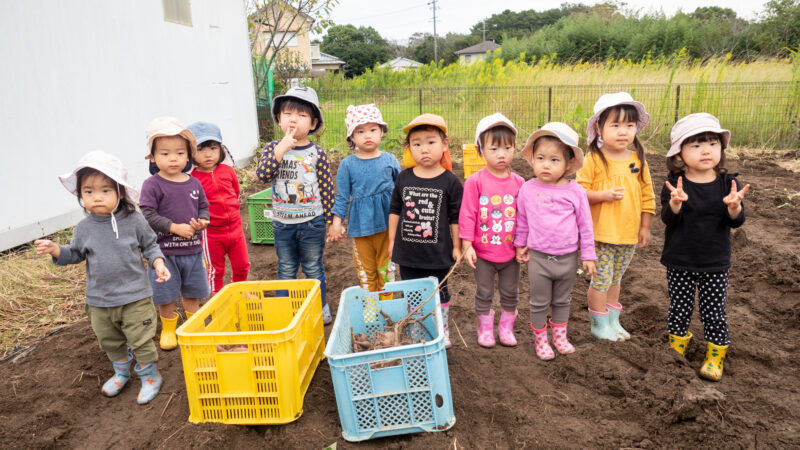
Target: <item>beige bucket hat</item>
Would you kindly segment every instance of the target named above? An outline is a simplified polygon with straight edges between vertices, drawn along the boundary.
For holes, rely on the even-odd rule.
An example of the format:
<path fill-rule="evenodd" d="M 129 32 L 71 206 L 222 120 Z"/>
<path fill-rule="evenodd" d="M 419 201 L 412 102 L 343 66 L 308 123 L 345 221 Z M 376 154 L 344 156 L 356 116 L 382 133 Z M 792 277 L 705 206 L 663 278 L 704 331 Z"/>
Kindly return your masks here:
<path fill-rule="evenodd" d="M 480 140 L 480 136 L 486 131 L 497 126 L 503 126 L 511 130 L 515 138 L 518 136 L 518 131 L 510 120 L 502 114 L 498 112 L 494 113 L 494 114 L 487 116 L 480 120 L 476 128 L 475 137 L 475 144 L 479 154 L 482 156 L 482 152 Z"/>
<path fill-rule="evenodd" d="M 539 138 L 545 136 L 551 136 L 557 138 L 564 144 L 571 148 L 573 152 L 573 157 L 570 161 L 564 176 L 570 176 L 574 174 L 583 166 L 584 156 L 582 149 L 578 145 L 580 135 L 568 125 L 561 122 L 550 122 L 543 126 L 529 137 L 522 151 L 522 157 L 533 167 L 532 159 L 534 143 Z"/>
<path fill-rule="evenodd" d="M 635 101 L 629 93 L 623 91 L 615 93 L 607 94 L 602 95 L 595 104 L 593 109 L 594 113 L 587 122 L 587 142 L 590 143 L 596 138 L 597 134 L 595 127 L 600 115 L 607 109 L 615 106 L 624 105 L 629 105 L 635 107 L 638 113 L 637 130 L 637 134 L 641 132 L 649 122 L 650 116 L 646 111 L 644 105 L 640 102 Z"/>
<path fill-rule="evenodd" d="M 190 162 L 192 161 L 197 151 L 197 146 L 195 137 L 192 132 L 176 119 L 172 117 L 165 117 L 154 118 L 148 125 L 146 131 L 147 136 L 146 153 L 145 159 L 152 160 L 151 151 L 154 140 L 158 137 L 165 136 L 175 136 L 179 135 L 185 138 L 190 143 Z"/>
<path fill-rule="evenodd" d="M 727 148 L 730 140 L 731 132 L 725 129 L 722 129 L 719 120 L 714 116 L 708 113 L 701 112 L 687 115 L 676 122 L 672 129 L 670 134 L 671 140 L 671 146 L 666 156 L 670 157 L 680 153 L 683 142 L 688 138 L 704 132 L 713 132 L 722 135 L 722 147 Z"/>

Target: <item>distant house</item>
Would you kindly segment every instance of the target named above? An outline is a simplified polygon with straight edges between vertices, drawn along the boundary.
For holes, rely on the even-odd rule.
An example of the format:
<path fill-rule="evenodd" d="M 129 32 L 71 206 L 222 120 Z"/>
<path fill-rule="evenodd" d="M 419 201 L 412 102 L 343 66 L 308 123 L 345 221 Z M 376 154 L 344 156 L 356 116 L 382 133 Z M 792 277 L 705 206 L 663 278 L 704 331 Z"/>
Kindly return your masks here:
<path fill-rule="evenodd" d="M 501 46 L 497 44 L 492 40 L 488 40 L 472 46 L 471 46 L 455 52 L 454 53 L 459 56 L 459 63 L 464 64 L 471 64 L 476 61 L 481 60 L 485 60 L 487 54 L 497 49 L 501 48 Z"/>
<path fill-rule="evenodd" d="M 304 13 L 297 13 L 293 11 L 282 12 L 280 8 L 293 8 L 288 3 L 282 2 L 285 6 L 275 6 L 271 9 L 267 9 L 267 14 L 275 14 L 275 17 L 280 17 L 275 34 L 264 25 L 261 29 L 260 34 L 253 44 L 253 56 L 259 57 L 263 52 L 264 48 L 272 42 L 272 47 L 267 52 L 267 58 L 272 54 L 275 44 L 284 42 L 285 46 L 278 57 L 309 68 L 312 66 L 312 62 L 310 46 L 310 29 L 314 22 L 313 18 Z M 269 22 L 275 22 L 271 15 Z"/>
<path fill-rule="evenodd" d="M 335 56 L 324 53 L 320 51 L 320 46 L 316 44 L 310 46 L 311 64 L 311 71 L 309 75 L 313 77 L 318 76 L 322 76 L 329 72 L 337 72 L 342 70 L 345 62 Z"/>
<path fill-rule="evenodd" d="M 385 63 L 378 66 L 380 68 L 391 68 L 395 72 L 400 71 L 404 71 L 408 69 L 416 69 L 424 64 L 404 57 L 397 57 L 390 61 Z"/>

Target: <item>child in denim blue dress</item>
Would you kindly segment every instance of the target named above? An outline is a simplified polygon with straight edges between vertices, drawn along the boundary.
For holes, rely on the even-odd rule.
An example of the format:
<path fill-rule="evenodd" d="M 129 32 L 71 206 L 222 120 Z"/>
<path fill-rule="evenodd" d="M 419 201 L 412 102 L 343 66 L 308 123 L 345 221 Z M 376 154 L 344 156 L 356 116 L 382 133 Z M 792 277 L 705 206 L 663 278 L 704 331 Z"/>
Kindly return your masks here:
<path fill-rule="evenodd" d="M 259 180 L 272 185 L 273 201 L 273 228 L 278 265 L 278 280 L 295 279 L 300 265 L 306 277 L 319 280 L 321 284 L 321 298 L 324 324 L 329 324 L 333 320 L 326 299 L 326 279 L 323 258 L 326 234 L 326 224 L 332 221 L 331 211 L 335 195 L 327 151 L 307 138 L 321 129 L 323 120 L 316 91 L 309 87 L 291 88 L 286 94 L 273 99 L 272 114 L 275 121 L 284 133 L 284 138 L 266 144 L 256 171 Z"/>
<path fill-rule="evenodd" d="M 388 249 L 389 240 L 388 229 L 389 206 L 395 181 L 400 171 L 399 163 L 393 155 L 379 151 L 379 147 L 383 136 L 388 130 L 380 111 L 374 104 L 348 106 L 345 121 L 347 128 L 347 143 L 356 153 L 347 157 L 340 163 L 336 177 L 338 192 L 333 210 L 333 222 L 328 235 L 328 241 L 335 241 L 344 237 L 343 220 L 348 219 L 347 234 L 354 238 L 353 257 L 361 287 L 373 292 L 382 290 L 385 282 L 393 279 L 393 265 L 390 260 Z"/>

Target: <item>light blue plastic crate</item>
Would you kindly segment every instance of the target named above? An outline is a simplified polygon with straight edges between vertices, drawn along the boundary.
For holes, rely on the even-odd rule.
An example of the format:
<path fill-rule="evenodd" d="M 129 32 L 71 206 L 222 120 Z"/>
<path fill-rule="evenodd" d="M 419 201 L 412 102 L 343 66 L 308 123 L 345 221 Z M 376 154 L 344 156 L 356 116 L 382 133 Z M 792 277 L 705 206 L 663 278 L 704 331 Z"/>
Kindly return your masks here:
<path fill-rule="evenodd" d="M 407 328 L 413 344 L 380 350 L 352 353 L 352 334 L 365 333 L 372 339 L 378 331 L 383 331 L 386 323 L 379 311 L 385 312 L 395 321 L 402 319 L 411 310 L 426 300 L 437 287 L 439 281 L 434 277 L 387 283 L 383 292 L 394 292 L 392 300 L 380 300 L 378 295 L 358 287 L 351 287 L 342 292 L 337 315 L 325 352 L 331 372 L 344 439 L 348 441 L 359 441 L 386 436 L 420 432 L 440 431 L 448 429 L 455 424 L 446 354 L 443 335 L 442 316 L 438 293 L 413 317 L 418 317 L 435 310 L 435 315 Z M 375 369 L 374 364 L 388 361 L 400 361 L 394 366 Z"/>

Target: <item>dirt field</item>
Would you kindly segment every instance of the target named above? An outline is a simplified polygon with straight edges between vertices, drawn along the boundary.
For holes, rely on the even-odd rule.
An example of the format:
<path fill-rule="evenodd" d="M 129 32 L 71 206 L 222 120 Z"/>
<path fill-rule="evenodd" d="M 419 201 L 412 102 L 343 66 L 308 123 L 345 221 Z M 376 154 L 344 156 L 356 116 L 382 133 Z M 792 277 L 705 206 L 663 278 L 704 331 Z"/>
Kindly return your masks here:
<path fill-rule="evenodd" d="M 322 361 L 307 393 L 302 418 L 285 426 L 232 426 L 216 424 L 191 425 L 179 351 L 161 352 L 160 368 L 166 380 L 160 396 L 144 408 L 135 404 L 138 379 L 113 400 L 101 396 L 99 389 L 112 370 L 85 319 L 41 341 L 27 353 L 0 365 L 0 446 L 6 448 L 323 448 L 335 442 L 342 448 L 538 448 L 542 447 L 591 448 L 800 448 L 800 238 L 800 178 L 763 157 L 753 156 L 729 162 L 742 181 L 753 185 L 746 199 L 747 222 L 733 237 L 733 261 L 728 302 L 732 341 L 721 383 L 702 381 L 695 375 L 705 355 L 702 328 L 696 312 L 691 329 L 695 337 L 684 359 L 667 346 L 665 328 L 667 304 L 665 270 L 658 262 L 663 242 L 663 224 L 655 218 L 650 247 L 638 252 L 623 282 L 623 324 L 634 337 L 624 344 L 595 340 L 590 336 L 585 304 L 586 281 L 580 278 L 574 289 L 569 335 L 578 352 L 545 363 L 536 359 L 527 318 L 528 281 L 524 273 L 520 291 L 520 317 L 514 329 L 521 344 L 515 348 L 482 349 L 476 344 L 473 305 L 473 276 L 469 267 L 459 267 L 452 277 L 451 329 L 454 347 L 447 351 L 456 423 L 449 431 L 402 436 L 351 444 L 342 439 L 329 368 Z M 327 246 L 328 299 L 335 309 L 341 290 L 356 283 L 348 241 Z M 251 246 L 251 279 L 272 279 L 276 272 L 276 258 L 272 246 Z M 649 161 L 658 194 L 666 172 L 663 157 L 650 154 Z M 518 159 L 514 168 L 528 179 L 532 172 Z"/>

